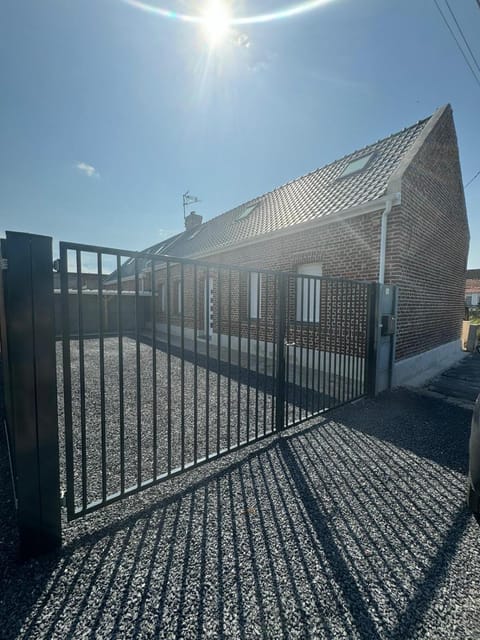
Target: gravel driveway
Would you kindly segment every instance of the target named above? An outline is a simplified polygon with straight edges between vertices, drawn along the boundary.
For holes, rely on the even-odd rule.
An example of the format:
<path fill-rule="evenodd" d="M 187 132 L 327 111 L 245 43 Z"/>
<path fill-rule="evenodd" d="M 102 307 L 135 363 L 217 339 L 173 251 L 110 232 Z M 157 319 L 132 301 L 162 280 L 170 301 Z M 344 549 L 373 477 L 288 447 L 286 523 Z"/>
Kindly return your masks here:
<path fill-rule="evenodd" d="M 470 412 L 450 404 L 402 390 L 335 410 L 322 418 L 211 463 L 66 526 L 62 552 L 19 565 L 12 560 L 12 544 L 4 544 L 0 577 L 0 637 L 5 640 L 16 638 L 240 638 L 423 639 L 478 639 L 480 635 L 480 528 L 464 507 L 466 452 Z M 11 534 L 7 517 L 0 528 L 4 539 Z M 8 493 L 3 484 L 2 512 L 8 508 Z"/>

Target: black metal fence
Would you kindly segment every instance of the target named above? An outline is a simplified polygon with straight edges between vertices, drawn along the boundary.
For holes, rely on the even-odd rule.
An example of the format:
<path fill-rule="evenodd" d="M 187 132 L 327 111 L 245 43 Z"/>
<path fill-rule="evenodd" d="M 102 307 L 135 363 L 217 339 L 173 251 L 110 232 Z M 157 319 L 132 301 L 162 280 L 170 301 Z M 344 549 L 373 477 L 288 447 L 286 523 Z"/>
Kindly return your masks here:
<path fill-rule="evenodd" d="M 367 370 L 368 283 L 245 268 L 61 242 L 60 261 L 62 337 L 63 417 L 65 430 L 67 517 L 75 518 L 215 458 L 365 394 Z M 98 291 L 81 289 L 82 272 L 87 268 L 98 275 Z M 67 278 L 72 269 L 77 270 L 78 288 L 68 287 Z"/>
<path fill-rule="evenodd" d="M 9 350 L 7 374 L 16 465 L 15 478 L 27 549 L 31 546 L 30 534 L 42 538 L 45 547 L 55 546 L 60 538 L 60 493 L 63 488 L 68 519 L 74 519 L 218 457 L 374 391 L 379 307 L 378 284 L 257 269 L 70 243 L 60 243 L 60 258 L 55 265 L 60 274 L 60 289 L 53 289 L 51 239 L 8 232 L 5 244 L 8 263 L 2 321 L 2 354 Z M 38 513 L 32 518 L 32 499 Z M 83 288 L 86 272 L 90 286 Z"/>

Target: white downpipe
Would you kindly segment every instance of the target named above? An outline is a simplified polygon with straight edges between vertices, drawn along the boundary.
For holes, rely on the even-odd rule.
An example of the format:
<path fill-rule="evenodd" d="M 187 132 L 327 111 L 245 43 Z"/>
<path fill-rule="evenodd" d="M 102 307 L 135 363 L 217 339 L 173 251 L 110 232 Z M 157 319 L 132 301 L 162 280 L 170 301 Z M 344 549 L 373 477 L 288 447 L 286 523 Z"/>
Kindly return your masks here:
<path fill-rule="evenodd" d="M 387 238 L 387 228 L 388 216 L 391 211 L 392 207 L 392 200 L 390 199 L 386 201 L 385 208 L 382 214 L 381 225 L 380 251 L 379 272 L 379 281 L 382 285 L 384 283 L 385 271 L 386 244 Z"/>

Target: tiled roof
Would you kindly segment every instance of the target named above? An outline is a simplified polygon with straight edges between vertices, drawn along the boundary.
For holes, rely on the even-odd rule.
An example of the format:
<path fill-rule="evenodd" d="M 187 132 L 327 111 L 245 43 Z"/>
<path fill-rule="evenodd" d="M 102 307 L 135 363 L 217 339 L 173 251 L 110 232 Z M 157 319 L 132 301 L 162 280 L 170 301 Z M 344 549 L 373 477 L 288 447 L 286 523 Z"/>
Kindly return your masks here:
<path fill-rule="evenodd" d="M 144 250 L 145 253 L 163 254 L 167 254 L 174 243 L 178 239 L 185 233 L 183 232 L 158 243 Z M 135 276 L 135 262 L 133 258 L 129 258 L 122 265 L 121 270 L 122 278 L 132 277 Z M 149 266 L 150 260 L 143 258 L 138 258 L 138 273 L 140 273 Z M 117 269 L 106 277 L 105 284 L 112 284 L 117 282 Z"/>
<path fill-rule="evenodd" d="M 480 269 L 469 269 L 466 273 L 466 282 L 465 293 L 480 293 Z"/>
<path fill-rule="evenodd" d="M 350 154 L 336 161 L 241 205 L 204 223 L 201 230 L 191 239 L 192 232 L 185 232 L 168 253 L 177 256 L 185 256 L 211 253 L 270 232 L 285 229 L 294 225 L 332 215 L 343 210 L 375 200 L 385 194 L 389 179 L 430 119 L 427 118 L 399 132 Z M 344 177 L 340 176 L 351 161 L 373 154 L 365 169 Z M 252 212 L 242 219 L 238 219 L 241 213 L 252 205 L 256 205 Z"/>
<path fill-rule="evenodd" d="M 466 279 L 480 279 L 480 269 L 467 269 L 466 274 Z"/>

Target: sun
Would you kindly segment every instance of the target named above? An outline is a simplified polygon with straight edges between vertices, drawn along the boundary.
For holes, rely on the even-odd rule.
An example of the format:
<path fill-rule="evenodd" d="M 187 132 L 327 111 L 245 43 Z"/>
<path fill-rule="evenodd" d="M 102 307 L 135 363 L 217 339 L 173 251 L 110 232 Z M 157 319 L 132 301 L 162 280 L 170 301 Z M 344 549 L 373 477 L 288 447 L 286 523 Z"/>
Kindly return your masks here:
<path fill-rule="evenodd" d="M 202 24 L 206 38 L 211 46 L 217 46 L 223 42 L 230 31 L 232 18 L 228 8 L 225 2 L 221 0 L 209 0 L 205 10 L 202 15 Z"/>

